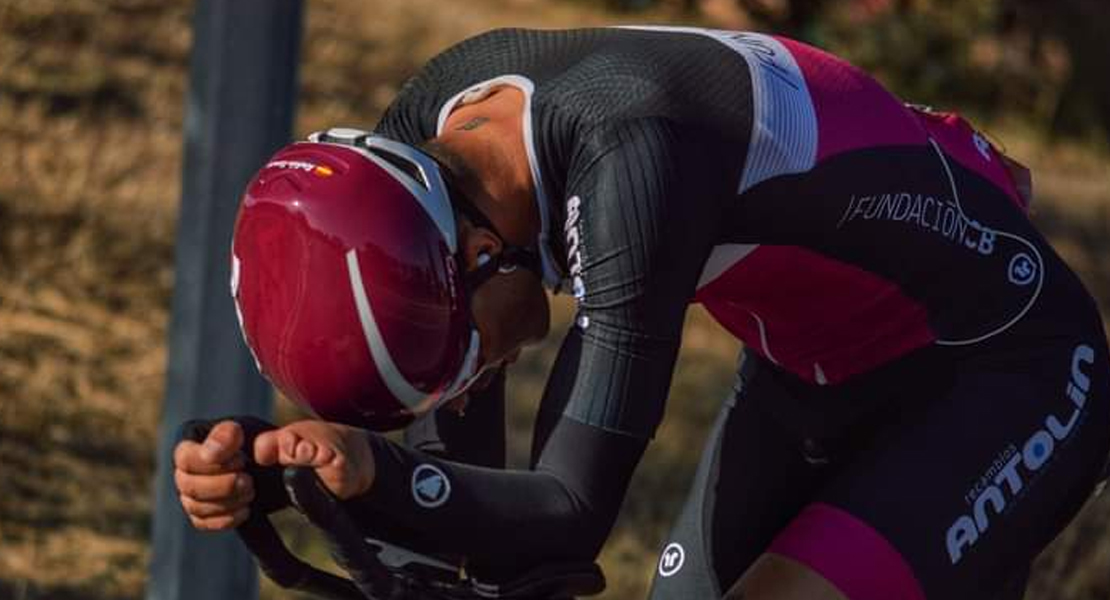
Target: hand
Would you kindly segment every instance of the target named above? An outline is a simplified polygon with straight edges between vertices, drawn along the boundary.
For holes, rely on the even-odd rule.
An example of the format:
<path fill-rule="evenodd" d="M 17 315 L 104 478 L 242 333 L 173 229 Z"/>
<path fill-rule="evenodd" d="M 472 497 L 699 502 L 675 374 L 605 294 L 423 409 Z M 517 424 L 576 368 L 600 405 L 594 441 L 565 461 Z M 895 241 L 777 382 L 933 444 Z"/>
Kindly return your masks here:
<path fill-rule="evenodd" d="M 222 421 L 215 426 L 202 444 L 191 441 L 181 441 L 174 450 L 175 482 L 184 511 L 195 528 L 203 530 L 223 530 L 236 527 L 249 516 L 249 506 L 254 497 L 254 487 L 250 476 L 245 472 L 246 460 L 242 450 L 244 436 L 241 427 L 233 421 Z"/>
<path fill-rule="evenodd" d="M 366 493 L 372 486 L 375 475 L 375 462 L 366 431 L 344 425 L 315 420 L 306 420 L 293 423 L 279 429 L 262 433 L 256 438 L 254 446 L 254 459 L 261 466 L 312 466 L 326 487 L 339 499 L 344 500 Z"/>

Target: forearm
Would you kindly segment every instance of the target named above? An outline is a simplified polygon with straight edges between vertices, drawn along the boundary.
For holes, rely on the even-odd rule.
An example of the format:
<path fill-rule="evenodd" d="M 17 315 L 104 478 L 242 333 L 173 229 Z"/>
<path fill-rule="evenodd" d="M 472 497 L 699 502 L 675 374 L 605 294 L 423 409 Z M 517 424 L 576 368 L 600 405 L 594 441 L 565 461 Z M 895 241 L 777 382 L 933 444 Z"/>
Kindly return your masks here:
<path fill-rule="evenodd" d="M 553 430 L 547 450 L 533 471 L 504 471 L 446 461 L 374 436 L 371 441 L 377 467 L 374 486 L 368 494 L 351 501 L 357 511 L 367 511 L 389 519 L 392 525 L 421 532 L 421 537 L 435 540 L 435 551 L 464 555 L 477 562 L 494 566 L 525 567 L 551 561 L 592 560 L 600 549 L 613 524 L 630 477 L 646 445 L 646 441 L 597 429 L 565 418 Z M 436 468 L 446 477 L 449 492 L 422 494 L 414 490 L 414 478 L 435 477 Z"/>

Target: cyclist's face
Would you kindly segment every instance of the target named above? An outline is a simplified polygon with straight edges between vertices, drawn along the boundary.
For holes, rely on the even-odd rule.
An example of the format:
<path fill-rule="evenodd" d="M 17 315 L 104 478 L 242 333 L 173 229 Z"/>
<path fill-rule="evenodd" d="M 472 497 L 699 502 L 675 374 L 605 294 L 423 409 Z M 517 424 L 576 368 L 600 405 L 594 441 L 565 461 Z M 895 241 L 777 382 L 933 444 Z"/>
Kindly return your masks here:
<path fill-rule="evenodd" d="M 481 338 L 480 362 L 484 365 L 492 366 L 513 361 L 523 346 L 540 340 L 547 334 L 549 327 L 549 308 L 546 294 L 538 277 L 528 269 L 518 268 L 509 272 L 499 272 L 469 292 L 472 318 Z M 468 272 L 476 269 L 482 260 L 481 255 L 496 256 L 502 251 L 503 243 L 489 230 L 472 225 L 464 219 L 460 219 L 460 232 L 461 258 Z"/>

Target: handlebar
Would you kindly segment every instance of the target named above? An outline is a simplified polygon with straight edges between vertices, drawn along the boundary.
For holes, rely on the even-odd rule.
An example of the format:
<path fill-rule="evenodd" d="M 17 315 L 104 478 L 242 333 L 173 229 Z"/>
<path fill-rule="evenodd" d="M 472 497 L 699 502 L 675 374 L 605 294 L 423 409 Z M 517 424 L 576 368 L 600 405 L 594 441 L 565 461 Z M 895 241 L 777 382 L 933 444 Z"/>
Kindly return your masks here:
<path fill-rule="evenodd" d="M 510 580 L 494 582 L 477 579 L 459 566 L 382 541 L 365 536 L 362 529 L 340 501 L 330 492 L 311 467 L 260 467 L 248 456 L 248 473 L 256 480 L 256 500 L 252 503 L 250 516 L 235 531 L 256 559 L 263 573 L 281 587 L 300 591 L 328 600 L 563 600 L 600 593 L 605 587 L 604 575 L 595 563 L 553 564 L 528 571 Z M 293 506 L 315 527 L 323 532 L 335 562 L 351 576 L 347 579 L 321 570 L 299 559 L 287 547 L 267 515 L 286 506 Z M 202 442 L 217 421 L 190 421 L 182 426 L 180 438 Z M 243 427 L 248 448 L 253 446 L 253 438 L 274 426 L 257 418 L 234 418 Z"/>

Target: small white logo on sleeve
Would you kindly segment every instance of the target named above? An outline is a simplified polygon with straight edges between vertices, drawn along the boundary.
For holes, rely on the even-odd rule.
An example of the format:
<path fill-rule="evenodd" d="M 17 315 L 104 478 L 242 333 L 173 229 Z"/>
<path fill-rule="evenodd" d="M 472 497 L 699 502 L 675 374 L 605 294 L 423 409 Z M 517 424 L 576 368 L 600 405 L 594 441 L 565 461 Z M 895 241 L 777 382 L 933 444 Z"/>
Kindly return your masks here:
<path fill-rule="evenodd" d="M 659 575 L 663 577 L 670 577 L 678 573 L 684 565 L 685 553 L 682 545 L 675 543 L 671 543 L 666 546 L 661 555 L 658 567 Z"/>
<path fill-rule="evenodd" d="M 582 274 L 583 267 L 581 253 L 581 233 L 578 226 L 581 213 L 581 200 L 579 196 L 573 196 L 566 201 L 567 216 L 564 228 L 567 244 L 569 275 L 572 281 L 571 287 L 574 297 L 579 300 L 585 298 L 586 290 Z"/>
<path fill-rule="evenodd" d="M 1008 269 L 1008 275 L 1010 282 L 1016 285 L 1023 286 L 1030 284 L 1037 278 L 1037 265 L 1029 255 L 1022 252 L 1013 256 Z"/>
<path fill-rule="evenodd" d="M 444 504 L 450 496 L 451 488 L 449 480 L 445 474 L 436 466 L 429 464 L 421 464 L 414 470 L 412 478 L 412 492 L 414 500 L 421 506 L 425 508 L 435 508 Z"/>

